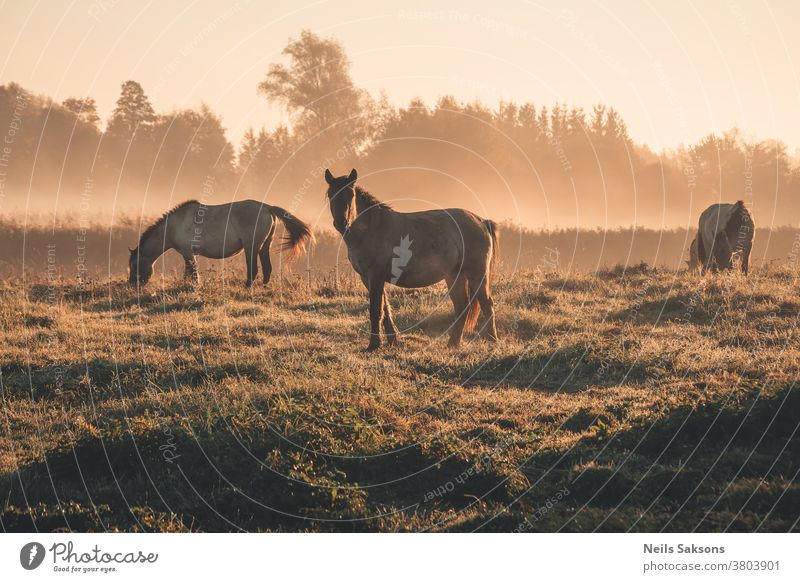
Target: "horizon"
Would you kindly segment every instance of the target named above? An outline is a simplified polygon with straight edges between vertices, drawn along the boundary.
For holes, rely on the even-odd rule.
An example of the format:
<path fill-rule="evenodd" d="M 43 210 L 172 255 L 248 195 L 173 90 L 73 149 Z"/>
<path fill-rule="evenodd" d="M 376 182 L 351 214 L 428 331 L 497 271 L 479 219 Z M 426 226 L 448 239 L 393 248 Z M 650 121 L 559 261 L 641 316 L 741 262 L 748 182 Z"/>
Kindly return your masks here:
<path fill-rule="evenodd" d="M 800 39 L 783 31 L 800 16 L 800 6 L 742 5 L 716 1 L 697 8 L 688 3 L 647 8 L 627 0 L 616 2 L 613 7 L 508 2 L 488 13 L 477 3 L 446 2 L 434 10 L 420 3 L 389 11 L 373 7 L 332 6 L 331 2 L 310 2 L 296 9 L 257 6 L 245 0 L 220 9 L 208 2 L 141 8 L 129 3 L 95 0 L 55 9 L 21 4 L 6 5 L 0 44 L 8 55 L 0 71 L 0 83 L 16 82 L 27 90 L 61 101 L 68 97 L 94 96 L 103 124 L 109 118 L 124 80 L 139 80 L 158 113 L 207 104 L 222 120 L 229 140 L 238 147 L 247 128 L 273 127 L 290 122 L 288 115 L 256 92 L 271 63 L 286 62 L 280 53 L 289 38 L 297 38 L 303 28 L 340 41 L 351 60 L 354 83 L 377 97 L 383 90 L 392 106 L 401 107 L 417 96 L 430 106 L 445 94 L 464 102 L 478 101 L 494 110 L 502 101 L 550 106 L 556 103 L 590 109 L 595 102 L 614 107 L 625 121 L 635 144 L 660 154 L 737 127 L 747 139 L 783 141 L 790 157 L 800 157 L 800 118 L 792 113 L 800 91 L 797 68 L 789 55 L 800 54 Z M 537 47 L 544 58 L 530 62 L 530 45 Z"/>

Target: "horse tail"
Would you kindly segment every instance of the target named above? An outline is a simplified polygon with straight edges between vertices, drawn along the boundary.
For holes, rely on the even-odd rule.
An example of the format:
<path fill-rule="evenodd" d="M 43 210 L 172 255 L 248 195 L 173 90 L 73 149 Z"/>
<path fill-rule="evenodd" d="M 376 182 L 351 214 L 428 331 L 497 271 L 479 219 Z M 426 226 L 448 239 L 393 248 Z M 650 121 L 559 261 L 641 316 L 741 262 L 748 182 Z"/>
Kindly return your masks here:
<path fill-rule="evenodd" d="M 272 215 L 282 221 L 286 231 L 286 234 L 279 249 L 281 251 L 288 251 L 288 256 L 289 260 L 294 260 L 304 248 L 307 242 L 313 243 L 314 239 L 313 233 L 309 225 L 297 218 L 285 209 L 275 206 L 270 206 Z"/>
<path fill-rule="evenodd" d="M 482 221 L 482 225 L 486 228 L 491 238 L 491 252 L 485 273 L 487 292 L 490 293 L 489 289 L 499 248 L 499 234 L 497 230 L 497 224 L 493 221 L 488 219 Z M 481 310 L 480 304 L 477 297 L 477 289 L 473 288 L 468 279 L 465 282 L 467 295 L 469 303 L 465 317 L 464 332 L 470 332 L 475 329 Z"/>
<path fill-rule="evenodd" d="M 483 221 L 483 224 L 489 233 L 492 241 L 492 252 L 489 267 L 490 272 L 494 270 L 494 266 L 499 250 L 499 234 L 497 230 L 497 223 L 489 219 L 488 219 Z"/>
<path fill-rule="evenodd" d="M 465 283 L 468 301 L 469 301 L 465 317 L 464 332 L 472 332 L 475 328 L 481 311 L 480 304 L 477 298 L 476 291 L 470 284 L 468 279 L 465 279 Z M 487 285 L 489 273 L 487 271 Z"/>

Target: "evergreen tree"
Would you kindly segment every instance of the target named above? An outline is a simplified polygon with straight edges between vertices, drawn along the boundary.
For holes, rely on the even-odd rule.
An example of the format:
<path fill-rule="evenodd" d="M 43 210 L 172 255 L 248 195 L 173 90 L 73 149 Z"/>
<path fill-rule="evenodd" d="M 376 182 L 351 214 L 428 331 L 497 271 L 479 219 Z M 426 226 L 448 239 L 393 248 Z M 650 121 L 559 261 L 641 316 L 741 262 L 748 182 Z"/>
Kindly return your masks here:
<path fill-rule="evenodd" d="M 136 134 L 145 135 L 150 133 L 156 120 L 156 115 L 140 84 L 135 81 L 130 80 L 123 83 L 121 89 L 121 94 L 117 101 L 116 106 L 109 121 L 106 132 L 109 137 L 126 141 L 130 141 Z"/>

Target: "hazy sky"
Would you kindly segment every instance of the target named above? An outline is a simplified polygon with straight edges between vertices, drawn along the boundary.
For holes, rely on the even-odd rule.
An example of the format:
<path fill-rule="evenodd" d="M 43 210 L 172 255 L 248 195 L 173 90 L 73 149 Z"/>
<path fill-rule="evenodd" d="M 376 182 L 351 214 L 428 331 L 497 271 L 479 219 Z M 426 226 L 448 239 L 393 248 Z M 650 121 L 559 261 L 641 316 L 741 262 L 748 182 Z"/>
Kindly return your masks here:
<path fill-rule="evenodd" d="M 269 64 L 280 59 L 280 50 L 304 28 L 341 39 L 352 61 L 354 82 L 376 94 L 383 88 L 394 103 L 402 104 L 417 95 L 431 102 L 446 92 L 468 101 L 477 98 L 492 106 L 502 99 L 549 105 L 556 101 L 588 108 L 599 101 L 615 107 L 622 114 L 634 139 L 658 149 L 694 141 L 705 134 L 737 126 L 757 138 L 775 137 L 788 143 L 791 152 L 800 146 L 800 1 L 633 1 L 579 2 L 514 0 L 487 2 L 451 1 L 375 2 L 283 0 L 226 2 L 97 0 L 55 1 L 2 1 L 0 32 L 0 82 L 15 81 L 28 88 L 57 98 L 90 95 L 96 98 L 103 118 L 112 110 L 123 80 L 139 80 L 158 111 L 207 103 L 221 115 L 235 144 L 248 126 L 274 125 L 282 119 L 281 112 L 267 104 L 255 91 Z"/>

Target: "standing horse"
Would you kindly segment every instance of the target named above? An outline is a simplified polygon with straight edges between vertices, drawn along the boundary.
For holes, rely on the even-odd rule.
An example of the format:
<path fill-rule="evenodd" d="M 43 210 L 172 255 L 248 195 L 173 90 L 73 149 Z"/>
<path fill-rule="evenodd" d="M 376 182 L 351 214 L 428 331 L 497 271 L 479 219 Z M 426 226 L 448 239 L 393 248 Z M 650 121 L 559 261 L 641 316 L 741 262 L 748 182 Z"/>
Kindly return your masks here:
<path fill-rule="evenodd" d="M 153 262 L 169 249 L 175 249 L 183 256 L 185 263 L 185 275 L 195 281 L 199 280 L 196 256 L 201 256 L 214 259 L 228 258 L 244 250 L 247 267 L 247 287 L 251 286 L 258 272 L 258 257 L 261 261 L 264 284 L 268 283 L 272 269 L 269 254 L 277 219 L 283 221 L 287 234 L 280 250 L 288 250 L 291 257 L 296 256 L 313 237 L 310 227 L 283 209 L 253 200 L 247 200 L 218 205 L 205 205 L 195 200 L 188 200 L 168 211 L 142 233 L 138 247 L 130 250 L 129 269 L 129 283 L 145 285 L 151 276 Z"/>
<path fill-rule="evenodd" d="M 749 271 L 749 262 L 755 231 L 755 226 L 751 215 L 741 200 L 733 204 L 713 204 L 700 215 L 698 226 L 698 232 L 691 244 L 689 266 L 693 270 L 701 267 L 704 274 L 709 268 L 713 271 L 721 269 L 727 270 L 733 268 L 733 257 L 737 254 L 740 258 L 740 270 L 746 275 Z"/>
<path fill-rule="evenodd" d="M 371 334 L 367 351 L 373 351 L 381 345 L 381 323 L 390 344 L 397 342 L 397 331 L 385 289 L 386 282 L 405 288 L 426 287 L 445 280 L 455 309 L 456 319 L 451 332 L 449 346 L 458 346 L 464 330 L 472 330 L 482 309 L 486 320 L 482 330 L 487 339 L 497 340 L 493 301 L 490 288 L 490 280 L 498 246 L 496 224 L 463 209 L 434 210 L 401 214 L 356 185 L 357 173 L 355 169 L 347 176 L 335 177 L 326 169 L 325 176 L 328 186 L 327 194 L 335 228 L 342 236 L 347 247 L 348 258 L 369 291 Z"/>

